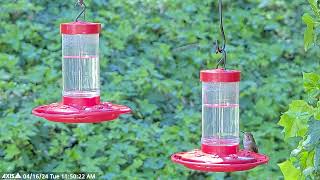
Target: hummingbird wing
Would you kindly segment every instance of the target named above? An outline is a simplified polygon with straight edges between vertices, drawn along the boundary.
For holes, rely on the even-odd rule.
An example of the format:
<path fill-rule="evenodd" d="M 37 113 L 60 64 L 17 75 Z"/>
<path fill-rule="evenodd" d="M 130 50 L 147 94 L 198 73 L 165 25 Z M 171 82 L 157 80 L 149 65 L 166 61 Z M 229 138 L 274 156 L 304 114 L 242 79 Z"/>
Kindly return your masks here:
<path fill-rule="evenodd" d="M 257 145 L 253 145 L 255 146 L 252 146 L 252 150 L 253 152 L 258 153 L 258 149 Z"/>

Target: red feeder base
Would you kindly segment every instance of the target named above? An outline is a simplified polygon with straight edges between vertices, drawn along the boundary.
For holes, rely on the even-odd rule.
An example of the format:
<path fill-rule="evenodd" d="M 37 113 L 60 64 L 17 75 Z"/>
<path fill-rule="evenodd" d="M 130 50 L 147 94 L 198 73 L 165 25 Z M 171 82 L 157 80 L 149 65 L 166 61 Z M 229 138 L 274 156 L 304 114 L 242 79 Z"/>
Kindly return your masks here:
<path fill-rule="evenodd" d="M 269 160 L 267 156 L 249 151 L 241 150 L 235 154 L 233 154 L 222 156 L 215 154 L 208 154 L 201 151 L 197 149 L 189 152 L 182 152 L 171 155 L 171 160 L 176 163 L 181 164 L 188 168 L 195 170 L 210 172 L 226 172 L 243 171 L 251 169 L 257 166 L 262 164 L 266 164 Z"/>
<path fill-rule="evenodd" d="M 118 105 L 107 102 L 100 102 L 100 97 L 88 98 L 70 98 L 64 97 L 62 103 L 54 103 L 47 105 L 39 106 L 32 110 L 32 113 L 37 116 L 44 118 L 50 121 L 68 123 L 97 123 L 105 121 L 109 121 L 113 120 L 117 118 L 122 114 L 126 114 L 131 112 L 130 108 L 122 105 Z"/>

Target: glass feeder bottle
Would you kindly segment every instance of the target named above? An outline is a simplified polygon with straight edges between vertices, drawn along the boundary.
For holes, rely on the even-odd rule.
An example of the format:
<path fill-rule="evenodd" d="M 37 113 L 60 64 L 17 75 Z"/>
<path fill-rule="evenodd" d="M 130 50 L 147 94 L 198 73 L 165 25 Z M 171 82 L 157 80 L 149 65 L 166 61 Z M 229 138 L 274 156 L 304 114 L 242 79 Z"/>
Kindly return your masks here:
<path fill-rule="evenodd" d="M 227 154 L 225 155 L 236 153 L 239 148 L 239 93 L 240 71 L 218 69 L 213 70 L 207 70 L 201 71 L 202 91 L 202 136 L 201 141 L 202 147 L 202 151 L 206 153 Z"/>
<path fill-rule="evenodd" d="M 100 70 L 99 65 L 99 34 L 101 27 L 100 23 L 95 23 L 83 22 L 77 21 L 77 22 L 61 24 L 62 44 L 62 58 L 63 92 L 62 91 L 63 99 L 63 103 L 68 104 L 76 102 L 78 104 L 82 102 L 87 105 L 93 104 L 98 104 L 100 101 L 100 78 L 99 74 Z"/>

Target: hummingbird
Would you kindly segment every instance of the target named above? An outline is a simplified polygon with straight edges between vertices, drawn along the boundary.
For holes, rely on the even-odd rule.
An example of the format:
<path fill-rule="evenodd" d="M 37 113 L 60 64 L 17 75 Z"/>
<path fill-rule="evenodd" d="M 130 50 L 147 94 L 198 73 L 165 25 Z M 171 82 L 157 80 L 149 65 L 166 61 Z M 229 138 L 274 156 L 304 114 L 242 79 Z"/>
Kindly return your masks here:
<path fill-rule="evenodd" d="M 247 132 L 243 132 L 244 136 L 243 139 L 243 143 L 244 149 L 252 152 L 258 153 L 258 148 L 254 138 L 252 134 L 253 133 Z"/>

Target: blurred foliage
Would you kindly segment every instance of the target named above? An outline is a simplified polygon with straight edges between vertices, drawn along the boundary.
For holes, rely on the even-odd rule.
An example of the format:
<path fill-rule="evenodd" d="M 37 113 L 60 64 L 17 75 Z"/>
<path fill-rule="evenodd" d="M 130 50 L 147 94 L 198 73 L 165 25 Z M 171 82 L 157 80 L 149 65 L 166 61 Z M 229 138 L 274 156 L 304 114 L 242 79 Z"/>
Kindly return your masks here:
<path fill-rule="evenodd" d="M 291 180 L 298 179 L 320 179 L 320 73 L 318 68 L 315 73 L 305 73 L 303 76 L 305 92 L 306 91 L 308 95 L 305 100 L 294 100 L 289 106 L 289 110 L 282 115 L 278 124 L 284 127 L 285 141 L 296 138 L 296 148 L 292 150 L 291 154 L 289 159 L 279 164 L 279 166 L 283 174 L 285 179 Z M 317 30 L 320 20 L 320 12 L 318 0 L 309 0 L 313 16 L 306 12 L 302 17 L 302 19 L 306 26 L 304 37 L 305 50 L 308 50 L 311 45 L 317 45 L 317 38 L 318 34 Z"/>
<path fill-rule="evenodd" d="M 248 171 L 228 174 L 220 173 L 203 173 L 189 170 L 170 161 L 170 155 L 174 153 L 200 147 L 201 129 L 201 84 L 199 80 L 199 70 L 213 68 L 218 58 L 213 51 L 213 41 L 219 38 L 217 0 L 89 0 L 85 1 L 88 6 L 87 20 L 103 23 L 100 43 L 102 99 L 130 106 L 133 110 L 133 115 L 123 116 L 117 121 L 99 124 L 71 124 L 52 123 L 31 115 L 32 108 L 38 105 L 59 101 L 61 97 L 61 38 L 59 34 L 59 23 L 73 21 L 78 12 L 73 1 L 25 0 L 0 0 L 0 158 L 0 172 L 17 171 L 33 171 L 50 172 L 54 171 L 87 172 L 98 172 L 102 179 L 283 179 L 277 163 L 286 160 L 297 141 L 284 142 L 280 127 L 276 123 L 292 99 L 300 99 L 303 95 L 302 72 L 314 71 L 314 67 L 319 67 L 319 52 L 311 48 L 308 54 L 304 53 L 302 38 L 304 29 L 300 17 L 308 6 L 307 2 L 300 0 L 224 0 L 224 13 L 225 29 L 228 42 L 228 68 L 242 70 L 241 93 L 241 130 L 253 131 L 262 153 L 270 155 L 270 163 Z M 181 48 L 181 46 L 195 42 L 199 45 Z"/>

